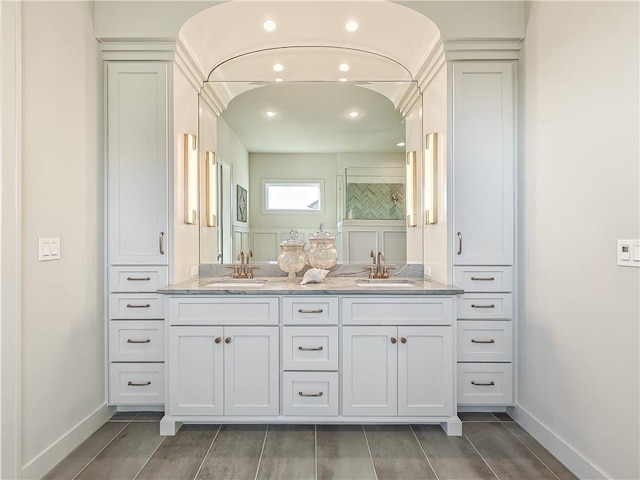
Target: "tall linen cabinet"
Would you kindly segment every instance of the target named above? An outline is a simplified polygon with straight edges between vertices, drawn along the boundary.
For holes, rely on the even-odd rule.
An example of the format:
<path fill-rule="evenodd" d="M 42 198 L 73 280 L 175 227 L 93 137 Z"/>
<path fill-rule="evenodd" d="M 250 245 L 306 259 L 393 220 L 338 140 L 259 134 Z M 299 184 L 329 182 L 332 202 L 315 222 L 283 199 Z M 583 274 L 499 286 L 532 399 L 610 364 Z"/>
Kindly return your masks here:
<path fill-rule="evenodd" d="M 455 61 L 450 63 L 451 127 L 450 144 L 452 155 L 452 226 L 449 231 L 454 284 L 464 289 L 465 294 L 458 299 L 457 344 L 457 390 L 458 406 L 512 406 L 514 399 L 513 347 L 514 341 L 513 315 L 515 186 L 515 113 L 516 109 L 515 82 L 516 61 L 512 60 Z"/>
<path fill-rule="evenodd" d="M 106 94 L 105 98 L 107 182 L 108 330 L 108 403 L 117 406 L 164 405 L 164 308 L 162 299 L 155 291 L 168 284 L 170 259 L 169 250 L 170 228 L 168 199 L 169 185 L 169 134 L 170 92 L 172 63 L 163 61 L 105 61 Z"/>

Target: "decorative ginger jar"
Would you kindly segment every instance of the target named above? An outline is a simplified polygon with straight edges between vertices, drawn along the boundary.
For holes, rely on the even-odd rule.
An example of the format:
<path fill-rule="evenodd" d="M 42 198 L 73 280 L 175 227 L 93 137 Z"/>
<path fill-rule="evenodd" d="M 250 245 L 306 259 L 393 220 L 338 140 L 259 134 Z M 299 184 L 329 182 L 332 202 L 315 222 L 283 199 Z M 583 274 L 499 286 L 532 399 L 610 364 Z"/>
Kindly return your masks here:
<path fill-rule="evenodd" d="M 296 273 L 303 269 L 306 263 L 306 260 L 304 250 L 304 242 L 299 239 L 297 230 L 295 233 L 292 229 L 290 233 L 290 238 L 280 243 L 282 251 L 278 257 L 277 260 L 278 265 L 281 270 L 288 274 L 288 277 L 292 278 L 296 277 Z"/>
<path fill-rule="evenodd" d="M 329 269 L 337 264 L 338 252 L 334 245 L 335 237 L 324 230 L 324 226 L 322 223 L 319 230 L 314 234 L 309 236 L 310 246 L 307 256 L 308 263 L 314 268 L 325 269 Z"/>

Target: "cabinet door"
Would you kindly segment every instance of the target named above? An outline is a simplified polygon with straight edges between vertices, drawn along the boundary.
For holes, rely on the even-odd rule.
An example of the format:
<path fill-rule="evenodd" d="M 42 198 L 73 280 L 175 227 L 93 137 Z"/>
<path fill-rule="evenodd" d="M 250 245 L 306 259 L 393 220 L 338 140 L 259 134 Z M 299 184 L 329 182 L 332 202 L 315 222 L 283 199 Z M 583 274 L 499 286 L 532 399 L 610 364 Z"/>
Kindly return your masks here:
<path fill-rule="evenodd" d="M 380 415 L 393 416 L 397 414 L 397 327 L 366 327 L 343 327 L 343 412 L 344 416 L 353 415 Z"/>
<path fill-rule="evenodd" d="M 168 265 L 167 254 L 168 214 L 167 181 L 168 147 L 168 100 L 167 81 L 169 64 L 160 62 L 109 62 L 107 68 L 107 128 L 109 262 L 113 265 L 133 264 Z"/>
<path fill-rule="evenodd" d="M 279 415 L 279 327 L 225 327 L 225 415 Z"/>
<path fill-rule="evenodd" d="M 453 344 L 452 327 L 398 327 L 398 416 L 448 416 L 453 414 Z"/>
<path fill-rule="evenodd" d="M 454 265 L 513 265 L 514 233 L 514 80 L 513 62 L 493 62 L 458 62 L 453 65 L 453 210 L 454 227 L 452 233 Z"/>
<path fill-rule="evenodd" d="M 177 326 L 170 327 L 169 354 L 169 392 L 168 413 L 172 415 L 223 415 L 223 354 L 224 348 L 222 327 Z"/>

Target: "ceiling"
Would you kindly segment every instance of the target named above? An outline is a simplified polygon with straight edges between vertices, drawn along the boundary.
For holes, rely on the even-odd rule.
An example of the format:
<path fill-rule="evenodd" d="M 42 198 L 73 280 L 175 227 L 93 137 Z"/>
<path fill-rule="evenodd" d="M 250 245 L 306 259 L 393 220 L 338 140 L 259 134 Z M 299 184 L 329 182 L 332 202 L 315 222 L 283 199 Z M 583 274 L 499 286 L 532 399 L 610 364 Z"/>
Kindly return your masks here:
<path fill-rule="evenodd" d="M 180 40 L 190 52 L 203 79 L 212 80 L 205 89 L 208 97 L 250 152 L 379 152 L 404 151 L 397 143 L 404 140 L 404 127 L 398 108 L 417 99 L 415 83 L 406 83 L 415 79 L 420 68 L 440 37 L 439 31 L 432 21 L 416 11 L 390 1 L 312 1 L 306 2 L 232 1 L 204 10 L 187 21 L 179 33 Z M 345 117 L 346 109 L 357 108 L 363 115 L 354 121 Z M 359 26 L 355 32 L 346 31 L 345 22 L 355 20 Z M 262 27 L 266 19 L 276 22 L 275 30 L 268 32 Z M 269 120 L 262 114 L 267 107 L 279 113 Z M 350 67 L 347 72 L 339 71 L 338 66 L 345 63 Z M 273 70 L 275 62 L 284 66 L 280 73 Z"/>

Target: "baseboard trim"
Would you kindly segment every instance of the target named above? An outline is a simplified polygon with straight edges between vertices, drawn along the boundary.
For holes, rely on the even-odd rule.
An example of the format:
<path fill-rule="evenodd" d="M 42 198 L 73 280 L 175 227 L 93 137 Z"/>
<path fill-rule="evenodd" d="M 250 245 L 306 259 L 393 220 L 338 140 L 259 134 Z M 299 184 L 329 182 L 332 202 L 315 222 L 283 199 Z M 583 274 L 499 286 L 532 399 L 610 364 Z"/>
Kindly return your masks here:
<path fill-rule="evenodd" d="M 555 433 L 526 410 L 517 404 L 516 407 L 507 407 L 507 413 L 534 438 L 541 444 L 573 473 L 579 478 L 584 479 L 605 479 L 612 478 L 604 473 L 577 451 L 563 440 Z"/>
<path fill-rule="evenodd" d="M 105 403 L 99 407 L 57 440 L 22 468 L 22 479 L 40 479 L 83 442 L 88 438 L 99 428 L 107 422 L 114 413 L 115 409 L 109 406 Z"/>

